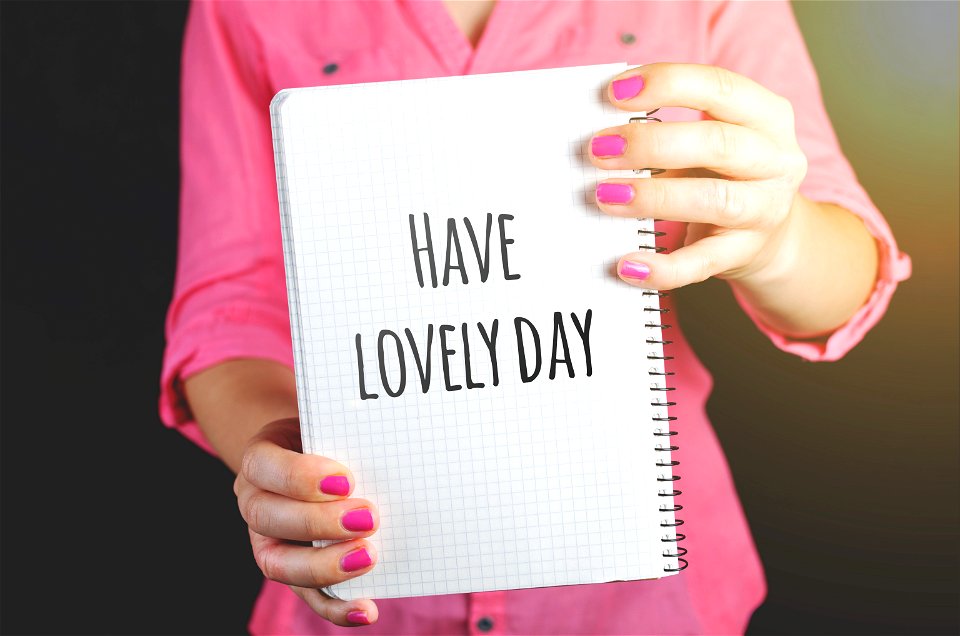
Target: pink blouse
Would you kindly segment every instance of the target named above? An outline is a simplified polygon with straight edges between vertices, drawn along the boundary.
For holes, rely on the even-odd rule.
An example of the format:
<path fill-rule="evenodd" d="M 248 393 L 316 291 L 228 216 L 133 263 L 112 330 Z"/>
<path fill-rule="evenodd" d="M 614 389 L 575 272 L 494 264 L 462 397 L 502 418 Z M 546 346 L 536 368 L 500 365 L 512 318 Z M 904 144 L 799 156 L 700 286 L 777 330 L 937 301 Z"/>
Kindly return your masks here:
<path fill-rule="evenodd" d="M 700 62 L 725 67 L 752 78 L 794 102 L 799 140 L 809 160 L 809 173 L 800 191 L 813 200 L 837 203 L 861 217 L 882 248 L 879 278 L 868 302 L 823 344 L 794 341 L 757 323 L 777 347 L 810 360 L 838 360 L 881 318 L 898 282 L 910 276 L 910 259 L 899 251 L 888 226 L 858 182 L 840 149 L 822 103 L 816 75 L 788 3 L 498 2 L 475 50 L 460 32 L 440 2 L 395 1 L 389 2 L 196 2 L 191 6 L 183 48 L 181 145 L 182 179 L 179 256 L 175 292 L 170 308 L 159 406 L 163 421 L 210 451 L 181 392 L 182 379 L 230 358 L 264 358 L 292 365 L 268 105 L 281 88 L 532 69 L 625 61 L 634 64 L 662 61 Z M 660 580 L 386 600 L 380 601 L 380 622 L 362 630 L 369 634 L 740 633 L 766 593 L 762 569 L 726 463 L 705 411 L 712 379 L 681 335 L 675 344 L 681 472 L 690 566 L 684 573 Z M 284 585 L 266 581 L 249 625 L 254 634 L 325 634 L 345 631 L 320 619 Z M 698 113 L 670 108 L 667 119 L 696 119 Z M 681 228 L 665 224 L 675 242 Z"/>

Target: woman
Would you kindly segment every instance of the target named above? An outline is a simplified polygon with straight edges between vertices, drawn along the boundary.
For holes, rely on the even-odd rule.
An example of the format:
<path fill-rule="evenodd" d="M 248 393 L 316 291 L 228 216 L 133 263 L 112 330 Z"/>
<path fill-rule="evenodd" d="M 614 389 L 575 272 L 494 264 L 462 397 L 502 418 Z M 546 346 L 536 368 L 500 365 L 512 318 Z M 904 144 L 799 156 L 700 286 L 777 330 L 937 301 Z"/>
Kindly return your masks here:
<path fill-rule="evenodd" d="M 544 68 L 621 61 L 648 65 L 611 79 L 608 98 L 625 111 L 665 109 L 668 124 L 598 130 L 591 144 L 594 165 L 613 169 L 657 165 L 671 170 L 654 181 L 611 180 L 598 186 L 597 203 L 606 214 L 663 218 L 670 226 L 670 254 L 624 254 L 619 271 L 624 283 L 669 290 L 714 276 L 725 278 L 747 313 L 779 348 L 814 361 L 841 357 L 874 325 L 911 266 L 842 155 L 822 105 L 814 70 L 787 4 L 397 2 L 375 3 L 195 3 L 190 10 L 183 56 L 181 240 L 176 291 L 170 310 L 160 406 L 165 421 L 223 459 L 238 475 L 234 492 L 250 529 L 254 556 L 268 578 L 250 624 L 254 633 L 336 633 L 343 626 L 369 625 L 367 633 L 728 633 L 742 631 L 765 593 L 762 571 L 724 459 L 704 411 L 711 380 L 681 336 L 675 338 L 683 443 L 679 456 L 687 488 L 683 501 L 693 565 L 682 575 L 647 581 L 403 599 L 335 601 L 316 589 L 376 568 L 376 555 L 364 539 L 377 530 L 374 504 L 348 497 L 353 484 L 348 465 L 300 453 L 268 110 L 271 96 L 280 88 Z M 294 542 L 320 538 L 347 540 L 321 550 Z M 649 64 L 673 59 L 691 64 Z"/>

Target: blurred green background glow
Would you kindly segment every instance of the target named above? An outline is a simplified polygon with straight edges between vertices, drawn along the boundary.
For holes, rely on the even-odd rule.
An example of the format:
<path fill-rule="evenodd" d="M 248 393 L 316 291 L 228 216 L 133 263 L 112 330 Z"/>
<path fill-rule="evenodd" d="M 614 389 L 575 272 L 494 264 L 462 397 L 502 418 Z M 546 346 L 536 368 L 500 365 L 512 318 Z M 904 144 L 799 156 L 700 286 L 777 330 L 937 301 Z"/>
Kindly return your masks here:
<path fill-rule="evenodd" d="M 753 616 L 752 633 L 957 633 L 958 608 L 958 447 L 958 358 L 958 209 L 958 89 L 957 4 L 924 2 L 794 2 L 794 9 L 819 73 L 826 104 L 845 151 L 865 187 L 888 219 L 902 249 L 913 258 L 914 276 L 900 286 L 884 319 L 843 361 L 813 365 L 775 350 L 738 311 L 723 282 L 713 281 L 680 292 L 681 320 L 693 345 L 714 374 L 717 386 L 708 407 L 730 462 L 767 570 L 770 589 L 767 603 Z"/>

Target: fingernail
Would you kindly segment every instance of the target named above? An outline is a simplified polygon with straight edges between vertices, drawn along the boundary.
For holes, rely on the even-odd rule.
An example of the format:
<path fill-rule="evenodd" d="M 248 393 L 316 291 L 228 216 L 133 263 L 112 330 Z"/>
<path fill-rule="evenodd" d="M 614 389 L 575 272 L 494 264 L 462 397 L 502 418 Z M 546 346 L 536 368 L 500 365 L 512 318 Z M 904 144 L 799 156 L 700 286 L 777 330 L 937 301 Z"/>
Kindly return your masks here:
<path fill-rule="evenodd" d="M 365 547 L 351 552 L 346 555 L 341 559 L 340 564 L 343 571 L 350 572 L 365 568 L 372 564 L 372 559 Z"/>
<path fill-rule="evenodd" d="M 342 516 L 341 523 L 346 530 L 355 532 L 368 531 L 373 529 L 374 525 L 373 517 L 369 509 L 363 508 L 349 511 Z"/>
<path fill-rule="evenodd" d="M 615 80 L 612 84 L 613 92 L 615 99 L 620 100 L 628 99 L 636 96 L 643 89 L 644 81 L 642 77 L 638 75 L 618 80 Z"/>
<path fill-rule="evenodd" d="M 624 261 L 620 267 L 620 274 L 628 278 L 643 280 L 648 278 L 650 274 L 650 269 L 646 264 L 629 261 Z"/>
<path fill-rule="evenodd" d="M 594 137 L 591 142 L 591 151 L 594 156 L 601 157 L 621 156 L 624 152 L 626 147 L 626 139 L 618 135 L 605 135 Z"/>
<path fill-rule="evenodd" d="M 361 611 L 351 611 L 347 613 L 346 617 L 349 622 L 356 624 L 361 624 L 366 625 L 370 624 L 366 611 Z"/>
<path fill-rule="evenodd" d="M 333 495 L 344 496 L 348 494 L 350 488 L 348 479 L 344 476 L 340 475 L 332 475 L 321 480 L 320 485 L 320 489 L 323 493 Z"/>
<path fill-rule="evenodd" d="M 596 200 L 602 203 L 615 204 L 625 204 L 630 202 L 634 196 L 634 190 L 632 186 L 628 184 L 606 183 L 597 184 L 596 191 Z"/>

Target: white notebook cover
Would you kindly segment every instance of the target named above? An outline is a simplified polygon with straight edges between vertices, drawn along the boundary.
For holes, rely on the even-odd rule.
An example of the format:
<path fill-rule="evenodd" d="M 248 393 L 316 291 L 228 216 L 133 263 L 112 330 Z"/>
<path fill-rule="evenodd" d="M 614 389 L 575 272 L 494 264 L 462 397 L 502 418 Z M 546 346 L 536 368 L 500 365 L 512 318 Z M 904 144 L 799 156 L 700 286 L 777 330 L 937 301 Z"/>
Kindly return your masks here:
<path fill-rule="evenodd" d="M 271 105 L 300 417 L 305 452 L 324 454 L 350 467 L 357 481 L 354 496 L 368 498 L 379 507 L 380 529 L 370 540 L 379 552 L 374 570 L 328 590 L 339 598 L 386 598 L 657 578 L 678 567 L 673 551 L 673 500 L 665 497 L 670 458 L 651 418 L 667 416 L 662 393 L 652 392 L 650 370 L 662 372 L 661 351 L 658 327 L 657 299 L 617 280 L 614 270 L 618 256 L 652 242 L 637 231 L 653 223 L 602 215 L 592 200 L 596 182 L 613 174 L 594 169 L 586 158 L 588 139 L 601 128 L 627 123 L 630 115 L 607 104 L 603 89 L 625 63 L 558 69 L 283 90 Z M 539 374 L 528 382 L 522 380 L 515 319 L 518 315 L 537 328 L 542 358 Z M 424 282 L 421 288 L 415 264 L 410 215 L 422 249 L 425 242 L 423 214 L 429 215 L 439 285 L 432 286 L 427 252 L 419 252 Z M 404 350 L 405 388 L 396 398 L 387 394 L 379 368 L 378 339 L 382 329 L 396 333 L 384 336 L 384 375 L 392 393 L 401 387 L 398 341 Z M 488 213 L 492 215 L 488 276 L 485 282 L 464 217 L 470 220 L 483 258 Z M 455 247 L 451 245 L 449 282 L 442 284 L 452 217 L 469 283 L 463 284 Z M 429 325 L 433 325 L 430 383 L 426 391 L 409 337 L 414 339 L 424 369 Z M 536 352 L 528 325 L 521 323 L 528 375 L 532 375 Z M 363 361 L 365 391 L 377 399 L 361 399 L 359 360 Z M 464 348 L 470 347 L 470 382 L 484 387 L 468 388 Z M 506 249 L 509 274 L 520 278 L 506 280 L 501 250 Z M 502 248 L 499 223 L 503 214 L 504 235 L 513 241 Z M 490 341 L 495 318 L 499 327 L 494 347 Z M 556 312 L 570 353 L 565 355 Z M 584 340 L 591 346 L 589 376 Z M 548 378 L 555 357 L 555 379 Z"/>

